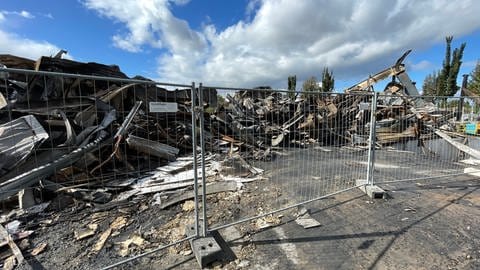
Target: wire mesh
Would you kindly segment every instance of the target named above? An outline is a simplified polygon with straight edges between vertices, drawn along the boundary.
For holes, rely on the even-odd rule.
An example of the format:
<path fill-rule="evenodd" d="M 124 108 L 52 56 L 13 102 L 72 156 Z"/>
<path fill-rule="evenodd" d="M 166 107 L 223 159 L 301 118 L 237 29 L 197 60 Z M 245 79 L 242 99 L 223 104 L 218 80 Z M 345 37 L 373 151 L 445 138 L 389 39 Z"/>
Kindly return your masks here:
<path fill-rule="evenodd" d="M 479 144 L 477 131 L 478 105 L 473 98 L 461 97 L 405 97 L 401 98 L 384 95 L 380 95 L 378 103 L 377 117 L 383 119 L 376 122 L 376 141 L 377 145 L 374 175 L 374 181 L 379 184 L 392 182 L 413 181 L 465 174 L 466 167 L 472 166 L 462 162 L 471 157 L 457 147 L 463 145 L 470 147 L 473 151 L 477 151 Z M 427 105 L 420 107 L 415 107 L 414 100 L 422 100 Z M 458 105 L 463 102 L 463 106 Z"/>
<path fill-rule="evenodd" d="M 461 161 L 473 156 L 478 159 L 479 105 L 476 98 L 458 97 L 410 97 L 380 94 L 375 98 L 372 92 L 330 93 L 309 92 L 297 93 L 266 88 L 244 89 L 173 84 L 143 80 L 0 68 L 0 198 L 2 202 L 2 220 L 6 222 L 17 216 L 20 221 L 19 231 L 41 226 L 57 234 L 52 249 L 65 249 L 65 258 L 77 258 L 79 264 L 94 268 L 110 268 L 172 248 L 174 255 L 187 248 L 187 240 L 206 235 L 208 231 L 255 219 L 261 229 L 263 222 L 275 222 L 274 213 L 356 188 L 360 180 L 367 180 L 370 152 L 373 166 L 372 179 L 376 184 L 437 178 L 468 173 L 468 165 Z M 31 205 L 42 206 L 41 214 L 28 212 Z M 372 111 L 374 107 L 374 138 L 370 138 Z M 462 145 L 474 150 L 468 155 L 459 150 Z M 15 208 L 17 197 L 21 203 L 22 210 Z M 192 232 L 185 236 L 185 227 Z M 419 107 L 420 101 L 429 106 Z M 64 268 L 59 264 L 50 268 Z M 202 195 L 201 205 L 197 194 Z"/>
<path fill-rule="evenodd" d="M 364 125 L 370 121 L 370 110 L 372 94 L 367 92 L 350 94 L 308 92 L 295 94 L 280 90 L 264 89 L 237 89 L 214 87 L 203 87 L 218 89 L 218 107 L 205 107 L 205 153 L 210 156 L 210 167 L 219 169 L 210 175 L 207 169 L 206 178 L 207 188 L 217 182 L 235 181 L 241 184 L 242 196 L 237 198 L 234 194 L 227 198 L 235 203 L 224 205 L 213 195 L 208 198 L 206 208 L 209 228 L 214 229 L 268 215 L 282 209 L 287 209 L 356 187 L 358 180 L 366 180 L 368 148 L 368 130 Z M 262 196 L 255 201 L 250 201 L 248 194 L 260 191 Z M 219 208 L 226 209 L 221 214 L 217 213 Z"/>
<path fill-rule="evenodd" d="M 19 232 L 40 226 L 55 239 L 47 239 L 41 235 L 33 241 L 48 241 L 51 250 L 61 250 L 66 260 L 77 260 L 78 265 L 94 268 L 106 267 L 130 257 L 138 258 L 158 250 L 167 248 L 179 251 L 189 248 L 186 240 L 198 235 L 198 230 L 194 230 L 188 239 L 184 227 L 198 222 L 196 182 L 196 160 L 193 156 L 195 137 L 195 122 L 192 115 L 194 85 L 169 84 L 145 80 L 81 75 L 13 69 L 2 69 L 0 79 L 1 106 L 0 117 L 0 195 L 2 201 L 2 217 L 5 222 L 20 220 Z M 64 268 L 66 261 L 58 260 L 48 260 L 49 268 Z M 171 200 L 182 195 L 189 204 L 182 209 L 182 201 L 176 203 Z M 43 208 L 33 216 L 30 206 Z M 16 208 L 18 196 L 21 209 Z"/>

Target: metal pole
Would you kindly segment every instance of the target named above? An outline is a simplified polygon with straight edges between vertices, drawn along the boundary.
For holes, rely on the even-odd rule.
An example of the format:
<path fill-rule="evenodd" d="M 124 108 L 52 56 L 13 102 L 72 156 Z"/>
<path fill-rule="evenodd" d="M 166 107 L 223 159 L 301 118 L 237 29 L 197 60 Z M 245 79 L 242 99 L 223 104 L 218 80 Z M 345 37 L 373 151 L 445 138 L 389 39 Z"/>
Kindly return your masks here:
<path fill-rule="evenodd" d="M 190 85 L 179 84 L 175 84 L 162 82 L 142 80 L 131 79 L 127 78 L 119 78 L 103 76 L 87 75 L 67 73 L 46 71 L 40 71 L 30 70 L 11 68 L 6 68 L 0 67 L 0 72 L 20 73 L 34 75 L 54 76 L 59 77 L 77 78 L 81 79 L 102 80 L 112 82 L 138 83 L 141 84 L 156 85 L 158 84 L 166 86 L 181 87 L 190 87 Z"/>
<path fill-rule="evenodd" d="M 197 156 L 196 147 L 197 143 L 196 134 L 196 99 L 195 84 L 196 83 L 192 82 L 191 89 L 191 100 L 192 106 L 191 104 L 192 124 L 192 144 L 193 154 L 194 188 L 194 201 L 195 207 L 194 211 L 195 219 L 195 237 L 199 236 L 199 224 L 198 201 L 198 187 L 197 164 Z"/>
<path fill-rule="evenodd" d="M 376 119 L 377 99 L 378 93 L 374 92 L 372 97 L 371 112 L 370 128 L 369 137 L 369 148 L 368 157 L 367 178 L 367 182 L 371 187 L 374 184 L 373 175 L 375 156 L 375 146 L 376 124 Z"/>
<path fill-rule="evenodd" d="M 468 81 L 468 74 L 464 74 L 463 77 L 462 85 L 460 91 L 460 97 L 459 104 L 457 108 L 457 114 L 456 121 L 462 121 L 462 115 L 464 103 L 464 89 L 468 88 L 467 87 Z"/>
<path fill-rule="evenodd" d="M 202 235 L 200 236 L 205 237 L 207 234 L 208 229 L 207 227 L 208 225 L 206 211 L 206 185 L 205 162 L 205 158 L 206 152 L 204 138 L 204 120 L 203 97 L 203 87 L 201 82 L 199 85 L 199 89 L 200 121 L 200 133 L 201 155 L 201 161 L 202 183 L 202 216 L 203 218 Z"/>

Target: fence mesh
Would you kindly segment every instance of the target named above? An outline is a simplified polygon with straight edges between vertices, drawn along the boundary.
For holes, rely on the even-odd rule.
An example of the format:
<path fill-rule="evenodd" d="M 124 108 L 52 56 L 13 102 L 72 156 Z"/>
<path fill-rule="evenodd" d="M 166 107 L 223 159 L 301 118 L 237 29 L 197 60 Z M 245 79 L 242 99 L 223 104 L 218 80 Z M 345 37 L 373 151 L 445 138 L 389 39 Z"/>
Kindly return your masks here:
<path fill-rule="evenodd" d="M 324 196 L 355 187 L 358 179 L 366 179 L 368 148 L 368 130 L 363 126 L 370 121 L 370 110 L 372 95 L 368 93 L 348 94 L 310 92 L 293 96 L 289 92 L 266 89 L 249 89 L 245 90 L 223 89 L 216 87 L 224 102 L 215 108 L 206 108 L 205 116 L 206 144 L 206 152 L 212 156 L 212 163 L 219 163 L 220 171 L 208 178 L 206 182 L 235 181 L 242 184 L 243 193 L 221 218 L 215 215 L 219 203 L 209 203 L 206 208 L 210 214 L 209 225 L 214 228 L 263 215 L 320 198 Z M 252 190 L 261 190 L 263 196 L 253 204 L 247 196 Z"/>
<path fill-rule="evenodd" d="M 166 245 L 176 253 L 189 248 L 187 244 L 171 245 L 188 239 L 184 227 L 195 222 L 196 212 L 195 195 L 193 188 L 196 177 L 192 152 L 195 132 L 192 123 L 192 85 L 163 84 L 143 79 L 133 80 L 122 78 L 76 75 L 14 70 L 2 73 L 0 88 L 3 99 L 0 115 L 0 194 L 3 204 L 2 216 L 7 228 L 14 223 L 19 225 L 12 234 L 17 235 L 33 230 L 39 233 L 30 249 L 48 240 L 41 235 L 55 235 L 55 239 L 48 239 L 49 248 L 70 261 L 45 258 L 52 268 L 62 269 L 69 265 L 81 265 L 86 268 L 102 268 Z M 177 204 L 173 200 L 179 196 L 184 196 L 187 205 Z M 20 201 L 20 209 L 14 208 L 18 196 Z M 159 211 L 170 207 L 168 211 Z M 189 234 L 195 236 L 195 230 Z"/>
<path fill-rule="evenodd" d="M 472 156 L 480 159 L 477 121 L 479 108 L 476 98 L 458 97 L 413 97 L 391 92 L 378 94 L 365 91 L 345 93 L 291 92 L 267 88 L 243 89 L 160 83 L 141 78 L 129 79 L 121 75 L 92 76 L 8 69 L 0 69 L 0 198 L 2 202 L 2 225 L 16 229 L 10 234 L 23 235 L 28 231 L 42 230 L 46 236 L 39 235 L 28 248 L 37 248 L 52 235 L 56 237 L 49 248 L 62 253 L 64 258 L 75 258 L 68 262 L 45 257 L 52 268 L 81 265 L 87 268 L 114 267 L 132 261 L 160 251 L 162 260 L 174 262 L 189 250 L 186 240 L 206 235 L 210 231 L 250 220 L 260 229 L 281 221 L 274 213 L 359 187 L 371 176 L 375 184 L 431 179 L 468 173 L 469 165 L 462 161 Z"/>
<path fill-rule="evenodd" d="M 467 165 L 461 161 L 471 157 L 452 144 L 464 145 L 478 150 L 478 142 L 476 125 L 478 106 L 471 98 L 455 97 L 412 97 L 394 100 L 388 100 L 392 98 L 385 95 L 380 95 L 378 105 L 377 116 L 381 116 L 382 120 L 376 122 L 376 137 L 377 149 L 375 153 L 374 172 L 375 183 L 405 181 L 412 181 L 464 174 Z M 412 100 L 422 100 L 427 104 L 416 111 L 412 109 Z M 392 105 L 393 101 L 402 104 Z M 463 108 L 458 107 L 463 102 Z"/>

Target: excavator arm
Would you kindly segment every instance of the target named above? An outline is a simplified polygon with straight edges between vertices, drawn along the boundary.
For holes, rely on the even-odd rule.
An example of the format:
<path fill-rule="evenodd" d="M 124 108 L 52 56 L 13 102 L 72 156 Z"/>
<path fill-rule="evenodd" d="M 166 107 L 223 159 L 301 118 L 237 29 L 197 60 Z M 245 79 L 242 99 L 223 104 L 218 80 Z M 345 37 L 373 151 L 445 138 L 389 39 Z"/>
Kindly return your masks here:
<path fill-rule="evenodd" d="M 401 84 L 402 84 L 404 88 L 405 94 L 415 97 L 420 95 L 416 87 L 411 80 L 406 71 L 403 62 L 406 57 L 410 54 L 412 50 L 408 50 L 398 59 L 394 65 L 381 71 L 365 80 L 345 90 L 346 93 L 353 91 L 362 91 L 369 90 L 368 88 L 373 85 L 380 81 L 390 77 L 396 77 Z M 416 98 L 415 103 L 416 107 L 421 107 L 425 106 L 425 102 L 421 98 Z"/>

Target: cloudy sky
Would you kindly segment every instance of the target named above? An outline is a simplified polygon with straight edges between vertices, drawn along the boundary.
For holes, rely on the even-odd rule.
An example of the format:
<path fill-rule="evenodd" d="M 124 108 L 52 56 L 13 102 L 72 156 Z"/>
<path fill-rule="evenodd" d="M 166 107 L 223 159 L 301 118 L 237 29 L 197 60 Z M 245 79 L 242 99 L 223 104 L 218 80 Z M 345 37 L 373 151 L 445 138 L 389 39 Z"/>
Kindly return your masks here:
<path fill-rule="evenodd" d="M 319 77 L 324 67 L 332 69 L 337 82 L 336 87 L 340 90 L 390 65 L 407 49 L 414 49 L 413 53 L 407 58 L 407 67 L 412 78 L 421 84 L 425 75 L 441 67 L 444 51 L 444 39 L 446 35 L 453 35 L 455 48 L 462 42 L 467 42 L 462 73 L 469 73 L 480 57 L 480 0 L 425 0 L 421 1 L 409 0 L 238 0 L 121 0 L 2 0 L 0 7 L 0 53 L 7 53 L 35 59 L 42 55 L 50 55 L 61 49 L 68 50 L 70 58 L 80 61 L 90 61 L 119 65 L 130 77 L 138 74 L 162 81 L 181 83 L 200 82 L 211 85 L 249 87 L 264 85 L 285 88 L 288 75 L 296 74 L 299 82 L 313 75 Z"/>

